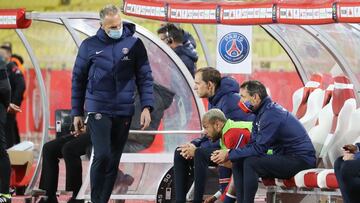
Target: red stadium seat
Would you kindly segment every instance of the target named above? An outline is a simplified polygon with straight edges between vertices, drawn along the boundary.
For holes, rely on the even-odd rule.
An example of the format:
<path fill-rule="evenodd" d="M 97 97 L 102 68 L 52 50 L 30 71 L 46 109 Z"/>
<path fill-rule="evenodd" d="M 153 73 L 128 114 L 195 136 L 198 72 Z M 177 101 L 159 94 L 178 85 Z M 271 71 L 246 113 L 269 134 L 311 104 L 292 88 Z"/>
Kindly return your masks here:
<path fill-rule="evenodd" d="M 17 188 L 22 187 L 26 187 L 28 186 L 33 175 L 35 171 L 36 165 L 36 163 L 33 163 L 29 168 L 27 171 L 28 166 L 27 165 L 29 164 L 21 165 L 15 165 L 11 166 L 11 170 L 10 187 L 13 187 Z"/>
<path fill-rule="evenodd" d="M 300 172 L 294 177 L 295 181 L 297 187 L 304 188 L 304 187 L 309 188 L 313 188 L 318 187 L 317 178 L 318 173 L 319 173 L 324 169 L 308 169 L 310 170 L 305 170 Z"/>
<path fill-rule="evenodd" d="M 11 166 L 10 187 L 12 187 L 16 189 L 17 195 L 21 195 L 25 192 L 25 188 L 28 186 L 33 175 L 36 167 L 36 163 L 33 163 L 33 143 L 28 141 L 24 141 L 20 143 L 7 150 L 8 152 L 11 164 Z"/>
<path fill-rule="evenodd" d="M 338 116 L 340 111 L 344 104 L 346 100 L 351 98 L 355 98 L 355 96 L 353 88 L 353 84 L 351 84 L 350 80 L 345 76 L 338 76 L 334 78 L 334 84 L 333 99 L 332 106 L 334 114 L 333 123 L 331 131 L 331 133 L 334 133 L 336 128 Z"/>
<path fill-rule="evenodd" d="M 318 187 L 326 189 L 337 189 L 339 187 L 336 178 L 335 174 L 333 169 L 325 169 L 318 174 L 317 179 L 318 183 Z"/>
<path fill-rule="evenodd" d="M 335 82 L 334 89 L 331 102 L 323 108 L 323 117 L 319 116 L 320 123 L 325 129 L 321 136 L 321 139 L 318 139 L 318 135 L 313 132 L 319 132 L 320 127 L 315 125 L 314 129 L 311 129 L 309 133 L 314 145 L 317 150 L 317 154 L 319 154 L 319 150 L 322 143 L 320 143 L 324 141 L 324 146 L 322 147 L 322 151 L 320 155 L 324 160 L 325 166 L 331 167 L 333 160 L 330 161 L 327 156 L 329 148 L 329 146 L 332 146 L 336 140 L 334 138 L 340 139 L 347 130 L 350 116 L 354 111 L 356 107 L 356 103 L 354 99 L 354 93 L 352 87 L 348 78 L 344 76 L 339 76 L 334 78 Z M 311 188 L 318 187 L 332 189 L 337 187 L 337 183 L 333 176 L 325 172 L 326 170 L 317 168 L 319 169 L 311 169 L 299 172 L 295 177 L 295 182 L 298 187 L 304 187 Z M 327 113 L 330 108 L 330 104 L 333 112 L 331 116 Z M 330 127 L 337 126 L 336 130 Z M 326 131 L 329 131 L 330 134 L 327 134 Z M 327 138 L 324 140 L 324 134 Z M 331 117 L 336 117 L 336 118 L 331 119 Z M 326 118 L 329 117 L 330 119 Z"/>
<path fill-rule="evenodd" d="M 298 119 L 302 118 L 305 114 L 306 113 L 307 105 L 308 98 L 311 92 L 312 92 L 320 86 L 320 82 L 310 81 L 306 83 L 304 87 L 301 88 L 294 92 L 293 97 L 293 112 L 292 112 Z"/>
<path fill-rule="evenodd" d="M 334 88 L 334 87 L 333 83 L 332 85 L 329 85 L 327 89 L 326 88 L 323 102 L 323 107 L 329 103 L 332 97 Z"/>
<path fill-rule="evenodd" d="M 315 126 L 320 112 L 322 108 L 325 92 L 325 91 L 319 88 L 317 88 L 309 95 L 307 103 L 307 108 L 306 112 L 302 118 L 298 120 L 300 121 L 300 122 L 304 127 L 308 132 L 312 127 L 314 127 Z"/>
<path fill-rule="evenodd" d="M 261 180 L 264 185 L 267 186 L 275 186 L 276 184 L 275 183 L 275 179 L 273 178 L 262 178 Z"/>
<path fill-rule="evenodd" d="M 297 187 L 296 186 L 294 178 L 295 177 L 288 179 L 275 179 L 275 182 L 277 186 L 289 188 L 293 187 Z"/>

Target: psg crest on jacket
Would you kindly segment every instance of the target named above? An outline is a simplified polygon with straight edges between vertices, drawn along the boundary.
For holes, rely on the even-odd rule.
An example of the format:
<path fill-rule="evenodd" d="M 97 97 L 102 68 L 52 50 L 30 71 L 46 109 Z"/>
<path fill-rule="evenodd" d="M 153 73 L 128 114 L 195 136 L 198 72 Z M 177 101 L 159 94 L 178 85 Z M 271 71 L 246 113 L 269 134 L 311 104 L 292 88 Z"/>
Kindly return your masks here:
<path fill-rule="evenodd" d="M 219 45 L 219 50 L 218 50 L 221 57 L 227 62 L 232 64 L 236 64 L 241 62 L 246 59 L 249 53 L 250 47 L 249 43 L 246 37 L 240 33 L 236 32 L 231 32 L 227 34 L 220 40 Z"/>

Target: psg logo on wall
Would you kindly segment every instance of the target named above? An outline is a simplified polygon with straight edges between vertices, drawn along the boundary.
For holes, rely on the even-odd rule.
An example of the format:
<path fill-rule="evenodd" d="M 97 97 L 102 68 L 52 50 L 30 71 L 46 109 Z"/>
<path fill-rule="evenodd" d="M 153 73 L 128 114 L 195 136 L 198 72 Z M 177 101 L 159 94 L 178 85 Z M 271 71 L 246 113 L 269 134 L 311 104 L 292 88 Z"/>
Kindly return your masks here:
<path fill-rule="evenodd" d="M 223 60 L 224 60 L 229 63 L 233 64 L 237 64 L 245 60 L 249 53 L 250 47 L 249 43 L 246 37 L 240 33 L 236 32 L 231 32 L 227 34 L 220 40 L 219 45 L 219 53 Z"/>

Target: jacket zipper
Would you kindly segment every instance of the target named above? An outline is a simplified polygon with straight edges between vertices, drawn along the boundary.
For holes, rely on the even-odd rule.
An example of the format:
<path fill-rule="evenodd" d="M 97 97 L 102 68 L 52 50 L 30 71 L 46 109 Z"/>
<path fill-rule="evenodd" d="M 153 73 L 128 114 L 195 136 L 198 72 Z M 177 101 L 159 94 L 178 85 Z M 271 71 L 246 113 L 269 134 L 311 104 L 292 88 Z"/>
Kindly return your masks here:
<path fill-rule="evenodd" d="M 115 52 L 114 54 L 115 47 L 115 43 L 112 43 L 112 56 L 113 68 L 112 66 L 113 70 L 112 68 L 113 79 L 115 84 L 115 94 L 116 96 L 117 97 L 118 88 L 117 87 L 116 69 L 115 64 Z M 117 98 L 116 97 L 115 99 L 114 98 L 115 102 L 113 105 L 114 105 L 113 109 L 116 109 L 116 103 Z"/>

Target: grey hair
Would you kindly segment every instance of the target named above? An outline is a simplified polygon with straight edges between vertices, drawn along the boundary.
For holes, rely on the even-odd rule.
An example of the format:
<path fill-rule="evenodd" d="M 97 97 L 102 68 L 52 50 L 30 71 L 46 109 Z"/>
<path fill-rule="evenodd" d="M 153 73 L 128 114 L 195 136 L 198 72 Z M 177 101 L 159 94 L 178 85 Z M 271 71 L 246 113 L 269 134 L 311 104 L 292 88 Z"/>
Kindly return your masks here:
<path fill-rule="evenodd" d="M 213 123 L 218 120 L 225 123 L 227 119 L 226 118 L 224 113 L 219 109 L 215 109 L 217 108 L 213 109 L 212 109 L 205 113 L 202 118 L 204 122 L 205 119 L 206 120 L 210 122 L 211 123 Z"/>
<path fill-rule="evenodd" d="M 120 9 L 116 6 L 112 4 L 108 4 L 110 5 L 107 5 L 100 10 L 99 14 L 100 18 L 100 22 L 103 22 L 105 17 L 105 16 L 110 14 L 111 15 L 119 14 L 120 13 Z"/>

